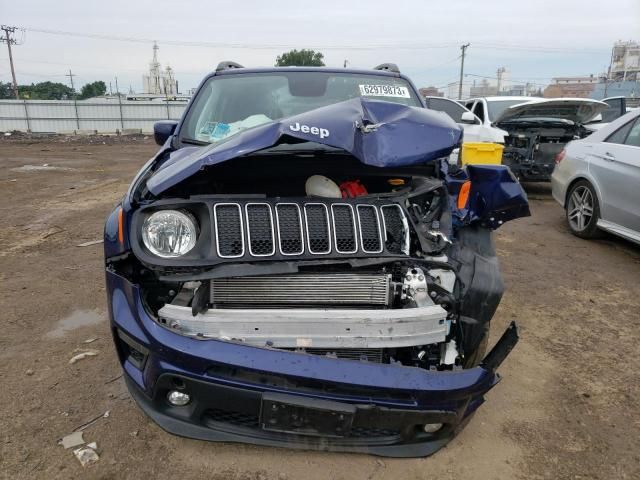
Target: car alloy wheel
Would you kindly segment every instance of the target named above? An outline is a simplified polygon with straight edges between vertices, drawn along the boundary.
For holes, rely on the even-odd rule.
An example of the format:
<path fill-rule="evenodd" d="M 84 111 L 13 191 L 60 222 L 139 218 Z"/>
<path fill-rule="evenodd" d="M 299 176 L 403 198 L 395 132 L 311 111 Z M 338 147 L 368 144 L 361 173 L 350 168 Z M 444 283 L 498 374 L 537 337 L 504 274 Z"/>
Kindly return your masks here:
<path fill-rule="evenodd" d="M 593 195 L 590 189 L 585 185 L 580 185 L 572 191 L 567 207 L 567 218 L 572 229 L 577 232 L 583 232 L 589 227 L 594 215 L 594 209 L 595 205 Z"/>

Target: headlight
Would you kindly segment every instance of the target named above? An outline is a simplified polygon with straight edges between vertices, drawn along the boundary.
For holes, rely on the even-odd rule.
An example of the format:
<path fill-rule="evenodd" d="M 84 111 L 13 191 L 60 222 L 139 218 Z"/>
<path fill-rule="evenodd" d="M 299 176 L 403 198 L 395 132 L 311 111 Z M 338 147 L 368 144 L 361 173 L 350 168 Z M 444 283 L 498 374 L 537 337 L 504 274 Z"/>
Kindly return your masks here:
<path fill-rule="evenodd" d="M 142 233 L 143 243 L 150 252 L 160 257 L 169 258 L 181 256 L 192 250 L 196 243 L 197 237 L 197 227 L 194 219 L 190 216 L 180 211 L 174 210 L 162 210 L 154 213 L 147 218 L 144 223 L 142 229 Z"/>

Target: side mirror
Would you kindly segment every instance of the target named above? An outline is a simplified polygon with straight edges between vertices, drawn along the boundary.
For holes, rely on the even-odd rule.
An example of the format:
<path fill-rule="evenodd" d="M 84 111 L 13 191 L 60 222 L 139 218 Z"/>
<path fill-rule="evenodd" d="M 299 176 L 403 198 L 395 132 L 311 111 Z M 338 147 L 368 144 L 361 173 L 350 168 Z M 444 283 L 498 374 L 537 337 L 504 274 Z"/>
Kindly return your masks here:
<path fill-rule="evenodd" d="M 157 144 L 161 146 L 166 142 L 169 137 L 173 134 L 178 124 L 177 121 L 168 120 L 158 121 L 159 122 L 154 123 L 154 139 Z"/>
<path fill-rule="evenodd" d="M 477 122 L 476 117 L 473 113 L 469 111 L 466 111 L 462 113 L 461 118 L 461 123 L 466 124 L 476 124 Z"/>
<path fill-rule="evenodd" d="M 588 122 L 589 124 L 594 123 L 598 123 L 603 121 L 603 117 L 601 113 L 599 113 Z"/>

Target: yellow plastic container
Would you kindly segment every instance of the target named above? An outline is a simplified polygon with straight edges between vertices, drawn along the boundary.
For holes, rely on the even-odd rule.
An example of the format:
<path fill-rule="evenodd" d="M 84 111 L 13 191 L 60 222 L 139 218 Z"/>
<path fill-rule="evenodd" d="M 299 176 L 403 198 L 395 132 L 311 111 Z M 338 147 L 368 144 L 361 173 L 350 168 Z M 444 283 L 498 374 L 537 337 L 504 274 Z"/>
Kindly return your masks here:
<path fill-rule="evenodd" d="M 502 157 L 504 146 L 496 143 L 481 143 L 470 142 L 466 143 L 463 143 L 462 148 L 461 161 L 462 165 L 473 164 L 498 165 L 502 163 Z"/>

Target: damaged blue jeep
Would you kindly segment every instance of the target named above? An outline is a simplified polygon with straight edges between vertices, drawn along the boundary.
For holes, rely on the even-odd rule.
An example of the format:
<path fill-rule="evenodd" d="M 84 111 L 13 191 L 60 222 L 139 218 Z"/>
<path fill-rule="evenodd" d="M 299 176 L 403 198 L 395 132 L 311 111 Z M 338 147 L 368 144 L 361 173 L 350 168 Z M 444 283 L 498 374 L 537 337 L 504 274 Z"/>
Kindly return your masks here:
<path fill-rule="evenodd" d="M 462 142 L 462 130 L 446 116 L 425 108 L 414 85 L 389 63 L 372 70 L 313 68 L 246 69 L 227 61 L 203 80 L 180 122 L 161 122 L 155 125 L 155 140 L 163 147 L 139 172 L 125 197 L 108 218 L 105 229 L 106 286 L 113 337 L 130 393 L 145 413 L 166 430 L 178 435 L 206 440 L 408 457 L 429 455 L 445 445 L 464 426 L 500 377 L 496 370 L 519 339 L 513 323 L 487 354 L 489 325 L 504 292 L 491 232 L 507 221 L 530 214 L 525 193 L 505 166 L 451 166 L 446 158 Z"/>

